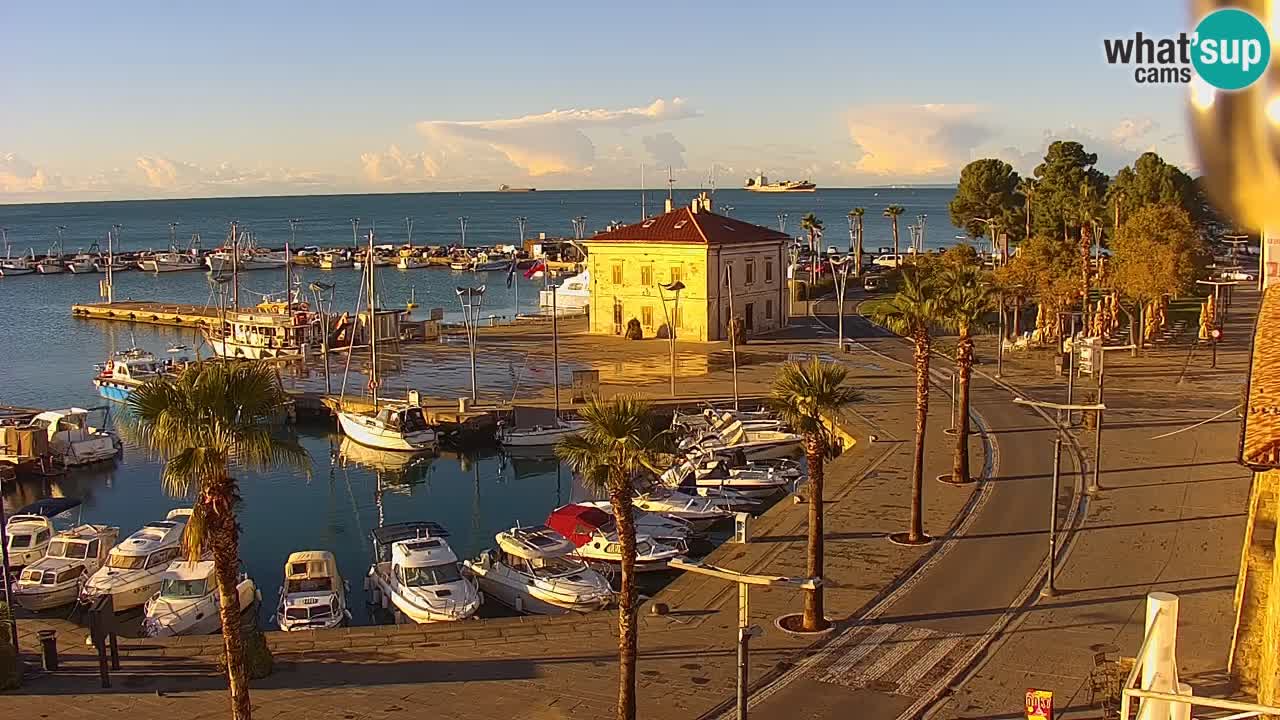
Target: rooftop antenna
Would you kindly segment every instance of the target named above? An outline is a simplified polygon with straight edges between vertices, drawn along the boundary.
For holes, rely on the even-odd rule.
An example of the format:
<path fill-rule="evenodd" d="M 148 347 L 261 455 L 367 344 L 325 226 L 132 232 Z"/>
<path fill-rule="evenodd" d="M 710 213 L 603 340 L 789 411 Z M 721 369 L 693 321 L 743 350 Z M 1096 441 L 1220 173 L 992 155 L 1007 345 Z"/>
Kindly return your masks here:
<path fill-rule="evenodd" d="M 710 188 L 712 197 L 714 197 L 716 189 L 717 169 L 717 165 L 713 162 L 710 173 Z"/>
<path fill-rule="evenodd" d="M 673 185 L 674 181 L 671 167 L 669 164 L 668 169 L 668 201 L 673 200 Z"/>
<path fill-rule="evenodd" d="M 645 166 L 641 162 L 640 169 L 641 199 L 641 207 L 642 221 L 647 219 L 646 199 L 645 188 Z"/>

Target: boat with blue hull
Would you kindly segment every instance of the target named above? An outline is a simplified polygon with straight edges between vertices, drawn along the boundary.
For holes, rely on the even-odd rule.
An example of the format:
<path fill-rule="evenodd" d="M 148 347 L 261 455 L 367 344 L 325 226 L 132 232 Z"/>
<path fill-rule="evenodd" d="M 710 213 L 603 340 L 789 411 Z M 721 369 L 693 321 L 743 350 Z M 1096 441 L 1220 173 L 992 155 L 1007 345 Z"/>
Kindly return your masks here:
<path fill-rule="evenodd" d="M 164 375 L 172 366 L 171 361 L 157 359 L 152 353 L 137 349 L 117 352 L 108 363 L 97 366 L 97 375 L 92 379 L 101 397 L 114 402 L 125 403 L 133 390 L 151 380 Z M 178 361 L 185 362 L 185 358 Z"/>

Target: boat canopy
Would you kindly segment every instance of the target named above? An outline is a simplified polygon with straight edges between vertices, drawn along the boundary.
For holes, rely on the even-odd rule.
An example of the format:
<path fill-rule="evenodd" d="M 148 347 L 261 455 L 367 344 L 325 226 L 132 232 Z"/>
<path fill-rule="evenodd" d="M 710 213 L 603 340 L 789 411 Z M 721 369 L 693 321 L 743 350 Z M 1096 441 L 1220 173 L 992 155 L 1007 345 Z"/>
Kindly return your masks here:
<path fill-rule="evenodd" d="M 59 497 L 61 498 L 45 498 L 30 504 L 18 510 L 14 515 L 34 515 L 49 518 L 62 514 L 81 505 L 82 501 L 76 498 Z"/>
<path fill-rule="evenodd" d="M 167 580 L 192 581 L 203 580 L 211 578 L 214 572 L 214 562 L 209 560 L 194 562 L 179 560 L 171 563 L 162 575 L 162 579 Z"/>
<path fill-rule="evenodd" d="M 575 545 L 559 533 L 543 525 L 524 528 L 517 527 L 505 532 L 498 533 L 496 539 L 499 546 L 506 553 L 527 560 L 549 559 L 563 556 L 575 550 Z"/>
<path fill-rule="evenodd" d="M 299 551 L 289 555 L 285 564 L 285 581 L 338 577 L 336 557 L 330 551 Z"/>
<path fill-rule="evenodd" d="M 598 508 L 584 505 L 572 504 L 555 509 L 548 518 L 547 525 L 568 539 L 579 547 L 598 532 L 610 533 L 614 529 L 612 516 Z"/>
<path fill-rule="evenodd" d="M 433 537 L 438 538 L 449 537 L 449 532 L 439 523 L 428 521 L 410 521 L 385 526 L 373 529 L 371 534 L 376 545 L 389 545 L 402 540 Z"/>

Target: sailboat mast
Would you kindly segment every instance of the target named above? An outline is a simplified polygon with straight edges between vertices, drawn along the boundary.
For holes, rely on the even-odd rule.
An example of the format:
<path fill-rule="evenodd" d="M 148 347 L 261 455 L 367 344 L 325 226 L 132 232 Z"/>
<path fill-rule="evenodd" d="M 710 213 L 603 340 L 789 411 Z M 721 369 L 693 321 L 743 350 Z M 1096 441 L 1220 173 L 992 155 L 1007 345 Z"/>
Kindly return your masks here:
<path fill-rule="evenodd" d="M 558 320 L 557 297 L 557 285 L 551 284 L 552 305 L 553 357 L 554 408 L 557 428 L 560 423 L 560 390 L 558 348 Z"/>
<path fill-rule="evenodd" d="M 374 256 L 374 231 L 370 230 L 369 234 L 368 255 L 368 260 L 366 264 L 369 274 L 369 315 L 371 367 L 369 384 L 374 407 L 376 411 L 378 402 L 377 326 L 376 321 L 376 282 Z"/>
<path fill-rule="evenodd" d="M 286 240 L 285 247 L 285 281 L 286 303 L 286 315 L 292 317 L 292 305 L 291 260 L 290 244 Z"/>
<path fill-rule="evenodd" d="M 237 222 L 233 220 L 231 224 L 232 246 L 232 284 L 233 305 L 237 312 L 239 308 L 238 293 L 239 286 L 238 265 L 238 259 L 239 251 L 238 238 L 239 236 Z"/>

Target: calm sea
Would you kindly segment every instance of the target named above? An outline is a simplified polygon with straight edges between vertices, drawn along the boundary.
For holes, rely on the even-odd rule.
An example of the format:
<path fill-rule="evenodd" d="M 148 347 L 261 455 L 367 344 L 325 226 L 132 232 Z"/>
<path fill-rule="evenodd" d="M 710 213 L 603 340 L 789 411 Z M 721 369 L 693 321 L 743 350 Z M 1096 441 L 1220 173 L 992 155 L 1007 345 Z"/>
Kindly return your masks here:
<path fill-rule="evenodd" d="M 493 534 L 516 523 L 541 523 L 553 508 L 584 495 L 573 488 L 569 472 L 551 457 L 508 457 L 491 452 L 468 458 L 445 455 L 409 469 L 386 468 L 375 460 L 342 459 L 342 439 L 322 428 L 298 429 L 314 463 L 310 475 L 282 471 L 242 476 L 242 561 L 263 590 L 265 617 L 276 598 L 287 553 L 303 549 L 332 549 L 351 584 L 357 622 L 369 622 L 360 585 L 369 560 L 368 531 L 379 523 L 423 519 L 439 521 L 451 530 L 453 547 L 465 557 L 493 544 Z M 405 217 L 413 217 L 413 243 L 435 245 L 461 242 L 460 216 L 466 218 L 467 245 L 514 243 L 518 240 L 517 217 L 528 217 L 527 236 L 573 236 L 572 218 L 585 215 L 588 234 L 614 221 L 633 222 L 641 217 L 641 195 L 634 191 L 541 191 L 533 193 L 464 193 L 139 201 L 0 206 L 0 227 L 6 228 L 14 253 L 45 253 L 63 225 L 63 249 L 69 253 L 103 240 L 113 224 L 120 224 L 122 249 L 166 248 L 170 223 L 177 222 L 179 243 L 200 232 L 205 248 L 220 244 L 232 219 L 255 232 L 261 245 L 277 247 L 290 240 L 289 218 L 301 218 L 295 245 L 345 246 L 352 243 L 351 219 L 359 217 L 361 230 L 376 225 L 379 242 L 400 243 L 407 239 Z M 64 275 L 0 278 L 0 404 L 48 408 L 103 405 L 91 383 L 93 368 L 115 350 L 138 346 L 162 355 L 171 345 L 198 345 L 190 331 L 72 319 L 70 304 L 97 301 L 99 275 Z M 813 211 L 826 223 L 826 243 L 848 247 L 847 211 L 866 206 L 865 232 L 867 249 L 891 245 L 890 225 L 879 213 L 887 204 L 902 204 L 901 243 L 909 243 L 907 225 L 926 214 L 926 245 L 937 248 L 956 242 L 946 212 L 952 189 L 836 189 L 801 195 L 768 195 L 721 189 L 715 196 L 718 211 L 775 228 L 784 212 L 786 231 L 798 235 L 800 217 Z M 118 525 L 126 534 L 185 502 L 164 496 L 159 482 L 160 464 L 135 447 L 116 465 L 3 488 L 6 511 L 49 495 L 82 497 L 84 520 Z M 477 277 L 435 268 L 409 271 L 379 269 L 379 293 L 383 306 L 403 305 L 412 291 L 423 313 L 436 306 L 457 315 L 456 285 L 486 283 L 485 314 L 510 315 L 518 297 L 521 313 L 537 310 L 536 287 L 521 281 L 507 289 L 503 271 Z M 116 275 L 116 298 L 217 304 L 204 272 L 153 275 L 134 271 Z M 548 372 L 501 348 L 485 351 L 479 371 L 482 394 L 510 396 L 515 386 L 546 385 Z M 468 386 L 465 363 L 455 355 L 407 369 L 398 382 L 434 395 L 460 396 Z M 335 283 L 335 310 L 355 309 L 358 272 L 303 270 L 302 280 L 322 279 Z M 259 271 L 242 275 L 242 304 L 283 289 L 283 273 Z M 661 209 L 663 197 L 654 191 L 646 200 L 650 214 Z M 676 191 L 676 202 L 688 202 L 694 191 Z"/>

